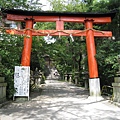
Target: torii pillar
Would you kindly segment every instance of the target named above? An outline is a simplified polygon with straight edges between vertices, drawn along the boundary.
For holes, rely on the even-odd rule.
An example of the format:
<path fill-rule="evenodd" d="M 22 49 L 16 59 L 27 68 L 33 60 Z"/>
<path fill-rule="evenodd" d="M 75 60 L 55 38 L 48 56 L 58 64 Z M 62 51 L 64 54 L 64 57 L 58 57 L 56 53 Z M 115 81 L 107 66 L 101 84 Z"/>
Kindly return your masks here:
<path fill-rule="evenodd" d="M 94 20 L 92 19 L 89 19 L 85 20 L 85 26 L 87 30 L 86 35 L 86 45 L 87 47 L 88 61 L 89 77 L 89 86 L 90 96 L 89 98 L 94 101 L 97 101 L 103 99 L 101 96 L 100 87 L 100 80 L 98 76 L 98 70 L 97 61 L 95 57 L 96 53 L 95 43 L 94 38 L 93 23 Z"/>
<path fill-rule="evenodd" d="M 26 34 L 24 38 L 24 45 L 22 53 L 21 65 L 24 66 L 30 66 L 31 51 L 32 47 L 32 30 L 31 30 L 33 27 L 33 19 L 25 19 L 26 25 L 25 27 L 26 31 L 25 30 Z"/>

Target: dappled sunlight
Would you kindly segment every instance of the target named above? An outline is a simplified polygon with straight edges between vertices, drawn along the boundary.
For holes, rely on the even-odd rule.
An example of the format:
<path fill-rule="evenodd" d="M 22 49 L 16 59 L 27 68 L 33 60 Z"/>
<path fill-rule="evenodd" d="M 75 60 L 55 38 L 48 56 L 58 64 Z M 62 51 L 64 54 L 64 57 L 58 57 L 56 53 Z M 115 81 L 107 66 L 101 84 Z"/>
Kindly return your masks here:
<path fill-rule="evenodd" d="M 119 120 L 120 118 L 119 116 L 120 108 L 117 107 L 112 104 L 107 100 L 105 100 L 94 102 L 89 101 L 88 96 L 88 91 L 84 90 L 84 88 L 78 87 L 72 84 L 66 83 L 68 82 L 63 82 L 56 80 L 48 80 L 47 79 L 46 84 L 43 85 L 40 92 L 38 90 L 37 92 L 35 91 L 31 93 L 36 95 L 31 95 L 30 101 L 20 102 L 14 102 L 9 105 L 5 106 L 4 107 L 0 109 L 1 119 L 2 120 L 20 120 L 24 119 L 35 120 L 102 120 Z"/>

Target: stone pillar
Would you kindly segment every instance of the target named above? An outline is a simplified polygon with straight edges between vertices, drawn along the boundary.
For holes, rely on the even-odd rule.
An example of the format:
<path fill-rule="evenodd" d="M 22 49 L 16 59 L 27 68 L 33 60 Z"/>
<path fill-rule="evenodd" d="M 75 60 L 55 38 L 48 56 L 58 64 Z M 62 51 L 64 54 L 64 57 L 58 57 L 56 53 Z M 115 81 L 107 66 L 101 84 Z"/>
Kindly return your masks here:
<path fill-rule="evenodd" d="M 85 88 L 87 91 L 89 87 L 88 84 L 89 84 L 88 81 L 88 72 L 84 71 L 86 72 L 82 72 L 84 83 L 85 84 Z"/>
<path fill-rule="evenodd" d="M 79 84 L 78 83 L 79 72 L 75 72 L 75 85 Z"/>
<path fill-rule="evenodd" d="M 117 73 L 115 78 L 114 79 L 114 83 L 112 83 L 113 89 L 113 101 L 115 102 L 119 102 L 120 104 L 120 55 L 118 55 L 119 71 Z"/>
<path fill-rule="evenodd" d="M 67 83 L 67 74 L 64 74 L 64 78 Z"/>
<path fill-rule="evenodd" d="M 114 78 L 114 83 L 112 83 L 113 89 L 113 101 L 115 102 L 119 102 L 120 104 L 120 76 L 118 76 Z"/>
<path fill-rule="evenodd" d="M 100 82 L 99 78 L 94 79 L 96 78 L 92 79 L 89 79 L 89 85 L 90 95 L 93 100 L 98 101 L 100 99 L 102 98 L 100 97 L 101 95 L 100 88 L 100 84 L 99 80 Z"/>
<path fill-rule="evenodd" d="M 69 82 L 71 85 L 72 81 L 72 74 L 69 74 Z"/>
<path fill-rule="evenodd" d="M 78 83 L 78 77 L 79 76 L 75 75 L 75 85 L 79 84 Z"/>
<path fill-rule="evenodd" d="M 6 89 L 7 83 L 5 83 L 5 81 L 4 77 L 0 77 L 0 103 L 2 103 L 6 101 Z"/>

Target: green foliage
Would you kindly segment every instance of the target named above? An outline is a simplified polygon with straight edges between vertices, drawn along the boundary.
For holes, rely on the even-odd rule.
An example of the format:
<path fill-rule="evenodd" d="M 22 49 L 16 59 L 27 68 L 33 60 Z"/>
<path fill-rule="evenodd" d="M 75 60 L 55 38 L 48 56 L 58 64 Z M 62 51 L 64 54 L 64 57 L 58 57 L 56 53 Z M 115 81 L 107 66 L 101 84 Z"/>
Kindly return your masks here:
<path fill-rule="evenodd" d="M 61 11 L 76 12 L 83 12 L 84 11 L 85 13 L 86 9 L 85 7 L 86 5 L 84 2 L 77 0 L 72 1 L 74 0 L 67 0 L 69 1 L 63 0 L 47 0 L 51 3 L 52 11 L 57 11 L 61 12 Z"/>
<path fill-rule="evenodd" d="M 40 84 L 45 84 L 45 77 L 42 73 L 42 76 Z"/>
<path fill-rule="evenodd" d="M 46 47 L 47 45 L 43 39 L 43 37 L 33 37 L 32 49 L 31 56 L 31 67 L 30 65 L 31 69 L 31 70 L 35 71 L 36 68 L 38 68 L 38 69 L 43 71 L 45 66 L 44 55 L 46 52 L 48 48 Z"/>
<path fill-rule="evenodd" d="M 5 34 L 2 34 L 0 42 L 0 55 L 2 58 L 2 68 L 0 68 L 1 74 L 1 76 L 4 76 L 7 83 L 7 97 L 10 98 L 13 96 L 14 90 L 13 75 L 14 77 L 14 66 L 16 66 L 20 65 L 20 61 L 22 48 L 23 44 L 22 43 L 23 37 L 19 36 L 13 36 Z"/>
<path fill-rule="evenodd" d="M 96 41 L 97 45 L 97 53 L 96 57 L 98 62 L 99 70 L 99 75 L 101 79 L 101 84 L 104 85 L 111 85 L 112 81 L 113 83 L 114 77 L 115 75 L 118 70 L 118 62 L 117 57 L 118 59 L 118 55 L 120 52 L 120 42 L 118 41 L 114 41 L 107 39 L 103 39 L 105 40 L 98 40 Z"/>
<path fill-rule="evenodd" d="M 51 6 L 52 6 L 52 11 L 65 11 L 65 10 L 64 7 L 65 9 L 65 4 L 63 4 L 67 2 L 64 0 L 47 0 L 49 1 Z"/>
<path fill-rule="evenodd" d="M 41 7 L 39 7 L 43 5 L 37 0 L 32 1 L 24 0 L 0 0 L 0 8 L 9 9 L 17 8 L 18 9 L 34 10 L 41 10 Z"/>

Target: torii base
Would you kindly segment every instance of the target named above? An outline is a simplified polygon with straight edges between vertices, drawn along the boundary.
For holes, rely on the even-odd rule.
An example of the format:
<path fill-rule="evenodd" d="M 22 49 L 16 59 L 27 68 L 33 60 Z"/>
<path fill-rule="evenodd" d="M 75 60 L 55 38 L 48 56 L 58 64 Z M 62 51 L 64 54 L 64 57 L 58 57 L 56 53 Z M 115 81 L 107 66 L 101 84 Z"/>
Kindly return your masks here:
<path fill-rule="evenodd" d="M 101 95 L 100 86 L 100 79 L 98 78 L 92 78 L 94 79 L 89 79 L 89 88 L 90 96 L 88 98 L 89 100 L 94 102 L 103 100 L 104 99 Z"/>

